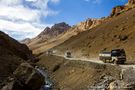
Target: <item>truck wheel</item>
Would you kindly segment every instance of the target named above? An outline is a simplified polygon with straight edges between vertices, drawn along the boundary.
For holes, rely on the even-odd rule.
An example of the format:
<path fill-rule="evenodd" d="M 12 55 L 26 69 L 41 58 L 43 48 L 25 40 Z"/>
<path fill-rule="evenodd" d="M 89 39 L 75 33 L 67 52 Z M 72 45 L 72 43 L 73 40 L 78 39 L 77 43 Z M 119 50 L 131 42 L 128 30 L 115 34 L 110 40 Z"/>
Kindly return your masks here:
<path fill-rule="evenodd" d="M 117 64 L 119 63 L 115 60 L 113 60 L 114 62 L 112 63 Z"/>
<path fill-rule="evenodd" d="M 121 64 L 125 64 L 125 61 L 121 61 Z"/>
<path fill-rule="evenodd" d="M 104 63 L 106 63 L 106 59 L 104 59 Z"/>
<path fill-rule="evenodd" d="M 115 63 L 115 60 L 113 58 L 112 63 Z"/>

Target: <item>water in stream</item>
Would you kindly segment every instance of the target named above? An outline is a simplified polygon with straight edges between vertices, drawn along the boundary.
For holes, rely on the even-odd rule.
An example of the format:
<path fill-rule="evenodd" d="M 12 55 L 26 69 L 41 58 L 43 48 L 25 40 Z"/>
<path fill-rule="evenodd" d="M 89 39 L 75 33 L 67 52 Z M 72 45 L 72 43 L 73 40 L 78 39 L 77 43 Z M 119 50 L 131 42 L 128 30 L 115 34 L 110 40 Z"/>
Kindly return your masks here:
<path fill-rule="evenodd" d="M 43 69 L 43 68 L 36 67 L 35 69 L 41 74 L 45 77 L 45 81 L 44 79 L 45 83 L 41 88 L 40 90 L 53 90 L 53 85 L 54 85 L 52 80 L 49 78 L 48 71 Z"/>

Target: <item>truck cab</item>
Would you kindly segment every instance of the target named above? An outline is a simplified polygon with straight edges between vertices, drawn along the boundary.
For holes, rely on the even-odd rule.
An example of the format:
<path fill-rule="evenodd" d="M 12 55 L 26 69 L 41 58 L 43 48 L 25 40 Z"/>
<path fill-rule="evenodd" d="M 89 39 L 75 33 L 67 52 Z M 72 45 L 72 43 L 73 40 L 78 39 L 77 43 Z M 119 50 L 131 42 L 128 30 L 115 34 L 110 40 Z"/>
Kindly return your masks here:
<path fill-rule="evenodd" d="M 111 55 L 112 61 L 113 62 L 117 64 L 124 64 L 126 60 L 126 56 L 125 51 L 124 49 L 115 49 L 111 51 Z"/>
<path fill-rule="evenodd" d="M 125 51 L 124 49 L 114 49 L 112 50 L 110 51 L 112 52 L 101 52 L 99 55 L 99 59 L 103 61 L 105 63 L 111 63 L 120 64 L 124 64 L 126 60 L 126 56 Z"/>

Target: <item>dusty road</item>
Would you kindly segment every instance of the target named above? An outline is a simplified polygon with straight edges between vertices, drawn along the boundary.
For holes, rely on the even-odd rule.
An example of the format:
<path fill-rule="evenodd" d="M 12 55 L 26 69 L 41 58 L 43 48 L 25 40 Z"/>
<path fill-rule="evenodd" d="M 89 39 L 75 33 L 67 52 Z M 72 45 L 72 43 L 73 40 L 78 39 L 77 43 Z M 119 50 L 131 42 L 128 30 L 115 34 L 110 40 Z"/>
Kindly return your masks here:
<path fill-rule="evenodd" d="M 60 55 L 54 54 L 52 55 L 63 57 L 68 60 L 74 60 L 87 61 L 94 63 L 103 64 L 115 65 L 116 64 L 106 63 L 103 62 L 97 58 L 73 58 L 75 57 L 68 58 L 63 55 Z M 135 69 L 135 64 L 126 64 L 122 65 L 118 65 L 123 69 L 131 68 Z"/>

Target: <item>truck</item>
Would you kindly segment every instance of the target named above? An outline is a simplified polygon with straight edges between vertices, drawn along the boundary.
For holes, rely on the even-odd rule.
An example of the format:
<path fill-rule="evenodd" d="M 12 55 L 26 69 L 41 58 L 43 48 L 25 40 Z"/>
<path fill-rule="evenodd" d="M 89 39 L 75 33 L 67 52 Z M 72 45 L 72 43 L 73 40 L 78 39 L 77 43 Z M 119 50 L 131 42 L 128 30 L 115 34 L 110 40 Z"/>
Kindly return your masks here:
<path fill-rule="evenodd" d="M 68 51 L 65 53 L 65 57 L 70 58 L 71 58 L 71 53 L 72 52 Z"/>
<path fill-rule="evenodd" d="M 101 60 L 105 63 L 109 63 L 120 64 L 124 64 L 126 61 L 126 57 L 125 50 L 123 49 L 114 49 L 112 50 L 110 51 L 112 52 L 100 52 L 99 55 L 99 60 Z"/>
<path fill-rule="evenodd" d="M 52 55 L 53 54 L 53 50 L 51 49 L 50 49 L 45 53 L 48 55 Z"/>

